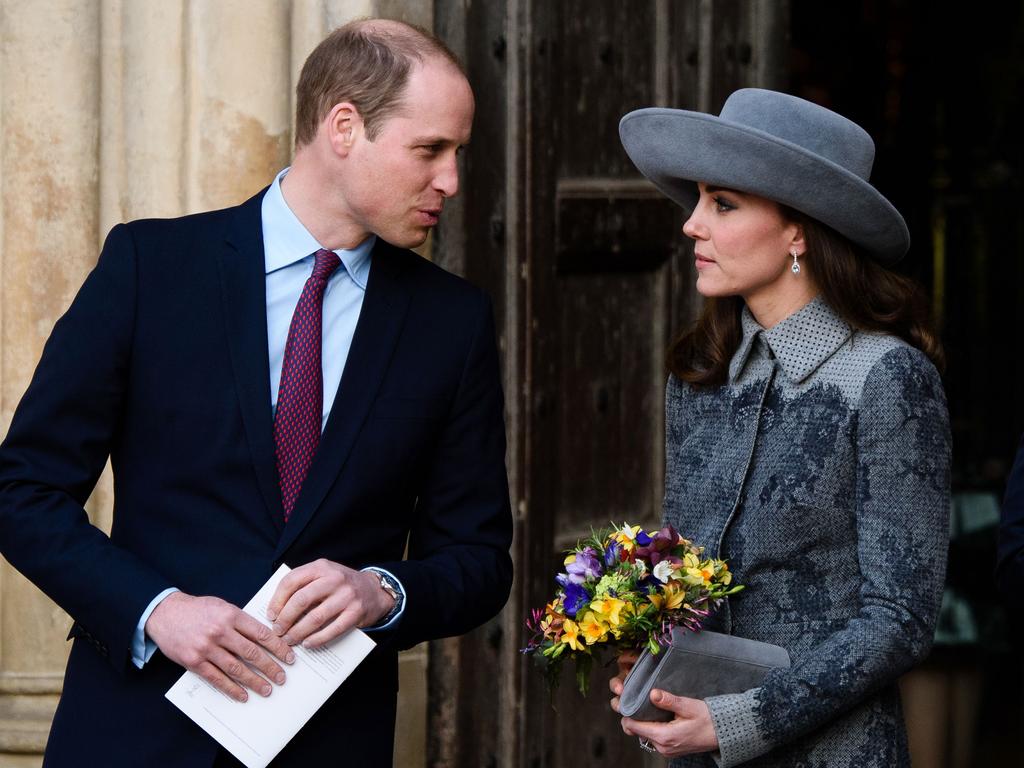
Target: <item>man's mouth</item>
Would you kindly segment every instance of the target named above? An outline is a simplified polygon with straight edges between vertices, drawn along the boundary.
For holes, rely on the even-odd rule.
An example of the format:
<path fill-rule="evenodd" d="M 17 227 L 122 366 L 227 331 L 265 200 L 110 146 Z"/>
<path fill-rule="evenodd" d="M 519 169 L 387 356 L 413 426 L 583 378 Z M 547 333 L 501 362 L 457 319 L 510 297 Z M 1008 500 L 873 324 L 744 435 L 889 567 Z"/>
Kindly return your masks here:
<path fill-rule="evenodd" d="M 428 226 L 433 226 L 437 224 L 442 210 L 441 208 L 431 208 L 429 209 L 420 209 L 419 213 L 424 224 Z"/>

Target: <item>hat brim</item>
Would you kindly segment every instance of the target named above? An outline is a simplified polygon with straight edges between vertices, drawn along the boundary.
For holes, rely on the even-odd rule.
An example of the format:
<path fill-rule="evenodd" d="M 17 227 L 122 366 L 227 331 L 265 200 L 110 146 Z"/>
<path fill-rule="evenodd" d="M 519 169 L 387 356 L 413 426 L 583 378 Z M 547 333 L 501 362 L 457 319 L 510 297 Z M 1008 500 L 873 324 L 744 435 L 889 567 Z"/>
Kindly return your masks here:
<path fill-rule="evenodd" d="M 636 166 L 666 196 L 691 211 L 699 198 L 696 181 L 761 196 L 796 209 L 834 229 L 884 263 L 894 263 L 907 253 L 910 242 L 909 231 L 899 211 L 867 181 L 826 158 L 763 131 L 700 112 L 662 108 L 646 108 L 627 113 L 619 123 L 621 143 Z"/>

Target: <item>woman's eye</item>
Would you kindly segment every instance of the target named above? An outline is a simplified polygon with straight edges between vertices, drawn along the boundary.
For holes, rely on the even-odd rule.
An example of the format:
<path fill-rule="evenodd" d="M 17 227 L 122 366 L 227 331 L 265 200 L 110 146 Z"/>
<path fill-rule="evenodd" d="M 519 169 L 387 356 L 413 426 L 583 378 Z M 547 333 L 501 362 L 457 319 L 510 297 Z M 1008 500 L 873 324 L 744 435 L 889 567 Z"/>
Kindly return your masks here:
<path fill-rule="evenodd" d="M 720 196 L 714 196 L 713 202 L 718 212 L 724 212 L 736 208 L 727 200 Z"/>

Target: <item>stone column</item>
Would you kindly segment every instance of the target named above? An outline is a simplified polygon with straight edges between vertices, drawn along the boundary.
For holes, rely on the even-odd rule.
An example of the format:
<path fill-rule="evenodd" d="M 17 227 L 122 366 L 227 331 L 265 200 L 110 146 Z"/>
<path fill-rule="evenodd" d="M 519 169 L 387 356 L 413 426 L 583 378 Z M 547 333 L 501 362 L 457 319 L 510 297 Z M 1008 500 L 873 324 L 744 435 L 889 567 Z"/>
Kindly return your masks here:
<path fill-rule="evenodd" d="M 97 237 L 99 60 L 99 6 L 89 0 L 43 0 L 31 3 L 3 0 L 0 4 L 0 187 L 0 338 L 0 419 L 4 433 L 55 319 L 65 310 L 94 261 Z M 66 652 L 67 617 L 4 562 L 0 568 L 0 753 L 5 753 L 4 766 L 35 765 L 43 745 L 62 680 Z"/>

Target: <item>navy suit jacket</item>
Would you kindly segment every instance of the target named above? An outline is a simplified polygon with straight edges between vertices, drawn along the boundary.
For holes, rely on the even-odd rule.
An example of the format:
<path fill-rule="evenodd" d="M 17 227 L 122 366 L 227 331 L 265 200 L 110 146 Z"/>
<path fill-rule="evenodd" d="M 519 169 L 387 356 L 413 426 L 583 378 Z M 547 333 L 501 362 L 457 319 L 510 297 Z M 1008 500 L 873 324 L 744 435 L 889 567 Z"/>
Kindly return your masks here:
<path fill-rule="evenodd" d="M 1021 608 L 1024 592 L 1024 436 L 1021 441 L 1007 484 L 999 530 L 998 551 L 997 580 L 1005 601 L 1016 621 L 1021 622 Z"/>
<path fill-rule="evenodd" d="M 284 521 L 275 465 L 270 399 L 260 193 L 239 207 L 176 219 L 138 221 L 113 228 L 98 261 L 69 310 L 57 323 L 0 451 L 0 543 L 4 556 L 72 616 L 74 642 L 45 760 L 47 765 L 202 766 L 214 763 L 218 746 L 162 697 L 182 670 L 158 653 L 140 672 L 130 662 L 130 642 L 141 613 L 156 594 L 170 586 L 243 605 L 281 563 L 297 566 L 323 557 L 355 568 L 381 564 L 401 579 L 408 596 L 399 628 L 375 636 L 380 645 L 281 754 L 274 765 L 390 766 L 397 681 L 397 650 L 429 639 L 466 632 L 498 613 L 511 586 L 511 519 L 504 459 L 503 405 L 491 305 L 482 292 L 408 251 L 377 241 L 362 309 L 337 396 L 312 466 L 288 523 Z M 114 517 L 110 538 L 89 523 L 82 508 L 109 456 L 114 470 Z"/>

